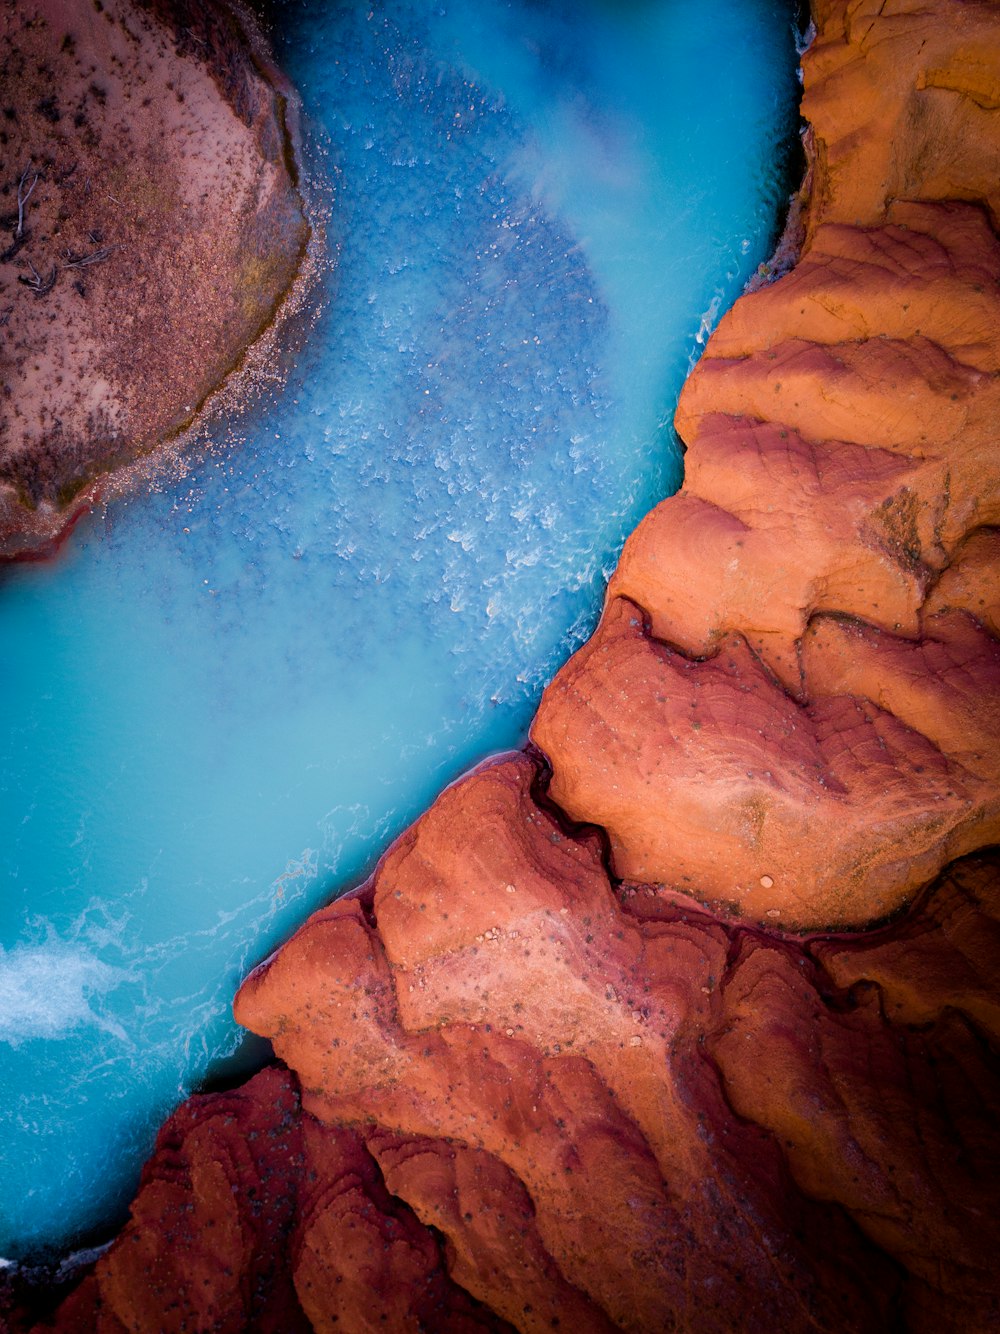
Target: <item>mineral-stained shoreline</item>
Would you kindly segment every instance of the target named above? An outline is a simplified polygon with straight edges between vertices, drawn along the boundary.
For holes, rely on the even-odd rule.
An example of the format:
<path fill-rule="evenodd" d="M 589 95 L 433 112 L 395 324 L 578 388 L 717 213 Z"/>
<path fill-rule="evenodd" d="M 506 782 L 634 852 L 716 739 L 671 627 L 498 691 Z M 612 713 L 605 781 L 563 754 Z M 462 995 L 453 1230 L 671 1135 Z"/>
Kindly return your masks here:
<path fill-rule="evenodd" d="M 368 886 L 320 911 L 243 985 L 236 1017 L 271 1040 L 281 1060 L 237 1089 L 191 1098 L 163 1127 L 124 1231 L 42 1328 L 119 1330 L 517 1330 L 983 1332 L 1000 1326 L 1000 1061 L 1000 794 L 997 386 L 1000 369 L 1000 12 L 976 0 L 813 0 L 817 36 L 803 63 L 812 175 L 802 254 L 792 273 L 742 299 L 722 323 L 683 393 L 677 422 L 688 445 L 686 486 L 643 521 L 626 548 L 598 631 L 545 692 L 529 753 L 502 757 L 455 783 L 387 852 Z"/>
<path fill-rule="evenodd" d="M 287 93 L 249 17 L 228 7 L 182 0 L 20 0 L 0 12 L 0 423 L 0 558 L 43 553 L 63 532 L 104 475 L 152 451 L 187 427 L 271 320 L 299 267 L 308 235 L 291 150 Z"/>

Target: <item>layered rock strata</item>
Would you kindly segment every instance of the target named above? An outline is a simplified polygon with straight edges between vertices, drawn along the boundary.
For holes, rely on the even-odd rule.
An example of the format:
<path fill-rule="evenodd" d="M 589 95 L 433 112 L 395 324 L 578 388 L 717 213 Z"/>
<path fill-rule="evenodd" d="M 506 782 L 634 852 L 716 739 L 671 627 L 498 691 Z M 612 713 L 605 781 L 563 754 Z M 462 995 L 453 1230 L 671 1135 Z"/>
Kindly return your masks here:
<path fill-rule="evenodd" d="M 103 1332 L 201 1330 L 287 1334 L 326 1328 L 389 1329 L 416 1328 L 466 1330 L 498 1328 L 448 1276 L 441 1243 L 402 1202 L 392 1197 L 365 1136 L 350 1130 L 328 1128 L 301 1113 L 293 1078 L 286 1072 L 268 1068 L 233 1093 L 191 1098 L 165 1125 L 144 1174 L 132 1218 L 115 1247 L 60 1308 L 58 1327 Z"/>
<path fill-rule="evenodd" d="M 676 421 L 687 448 L 684 488 L 649 514 L 626 545 L 598 632 L 546 692 L 531 734 L 554 768 L 550 794 L 571 817 L 606 828 L 617 874 L 688 891 L 719 907 L 801 928 L 866 924 L 898 909 L 950 859 L 995 840 L 1000 832 L 1000 656 L 987 608 L 997 602 L 997 568 L 988 564 L 1000 518 L 997 424 L 1000 420 L 1000 250 L 993 227 L 1000 117 L 960 90 L 977 69 L 1000 91 L 1000 23 L 994 6 L 941 4 L 935 21 L 916 5 L 834 6 L 805 62 L 805 111 L 812 119 L 815 185 L 806 248 L 792 274 L 740 300 L 721 323 L 682 393 Z M 933 158 L 953 183 L 946 204 L 886 199 L 929 152 L 926 135 L 944 116 L 951 130 Z M 902 110 L 884 99 L 902 82 L 916 85 Z M 951 137 L 968 119 L 976 126 L 973 143 Z M 842 179 L 853 182 L 849 208 L 838 197 Z"/>
<path fill-rule="evenodd" d="M 999 1323 L 996 1118 L 1000 1102 L 1000 855 L 980 850 L 997 838 L 997 411 L 999 255 L 996 240 L 1000 19 L 993 4 L 816 0 L 817 38 L 803 65 L 815 179 L 803 254 L 793 274 L 741 301 L 719 328 L 682 398 L 677 422 L 689 448 L 686 486 L 650 515 L 627 545 L 598 631 L 547 691 L 532 733 L 543 754 L 505 757 L 458 782 L 388 851 L 369 886 L 317 913 L 239 992 L 237 1018 L 271 1040 L 289 1072 L 268 1071 L 237 1093 L 192 1100 L 164 1133 L 125 1232 L 54 1321 L 57 1328 L 150 1329 L 149 1289 L 159 1284 L 155 1328 L 263 1328 L 279 1309 L 288 1329 L 449 1329 L 987 1331 Z"/>
<path fill-rule="evenodd" d="M 124 1233 L 55 1318 L 57 1329 L 434 1329 L 774 1331 L 989 1330 L 1000 1317 L 995 1265 L 998 1164 L 994 1132 L 1000 1089 L 995 1050 L 1000 1014 L 1000 858 L 994 854 L 958 862 L 903 922 L 876 933 L 789 938 L 702 912 L 686 898 L 612 880 L 597 835 L 568 831 L 537 792 L 535 765 L 519 755 L 486 767 L 448 790 L 387 855 L 368 890 L 325 908 L 243 986 L 237 1016 L 270 1037 L 297 1079 L 272 1068 L 238 1091 L 192 1099 L 163 1130 Z"/>
<path fill-rule="evenodd" d="M 264 55 L 248 47 L 245 27 L 224 7 L 167 0 L 140 6 L 125 0 L 25 0 L 0 12 L 0 130 L 4 160 L 0 192 L 0 557 L 37 552 L 57 537 L 87 498 L 87 484 L 155 448 L 187 426 L 269 321 L 297 271 L 307 234 L 290 154 L 284 94 Z"/>

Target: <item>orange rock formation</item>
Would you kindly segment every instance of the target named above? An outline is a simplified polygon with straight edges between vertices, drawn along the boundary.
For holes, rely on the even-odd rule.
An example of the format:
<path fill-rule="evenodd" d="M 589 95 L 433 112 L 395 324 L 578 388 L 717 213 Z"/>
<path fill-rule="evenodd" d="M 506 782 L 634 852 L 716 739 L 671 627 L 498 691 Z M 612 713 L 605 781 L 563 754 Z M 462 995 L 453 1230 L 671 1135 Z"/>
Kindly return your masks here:
<path fill-rule="evenodd" d="M 533 762 L 516 756 L 485 767 L 448 790 L 387 855 L 366 891 L 325 908 L 243 986 L 236 1008 L 242 1021 L 270 1035 L 302 1087 L 301 1110 L 289 1074 L 271 1068 L 234 1093 L 193 1098 L 162 1131 L 125 1231 L 54 1318 L 58 1330 L 335 1329 L 731 1331 L 988 1331 L 1000 1317 L 995 1269 L 997 1154 L 993 1131 L 1000 1090 L 994 1047 L 1000 1010 L 1000 856 L 959 861 L 903 922 L 870 934 L 788 938 L 696 909 L 688 899 L 610 880 L 597 834 L 566 830 L 538 793 Z"/>
<path fill-rule="evenodd" d="M 860 225 L 878 224 L 894 200 L 963 200 L 988 209 L 994 223 L 1000 218 L 1000 65 L 996 5 L 989 0 L 810 0 L 818 35 L 804 62 L 805 88 L 802 110 L 815 135 L 816 191 L 810 205 L 811 230 L 828 220 Z"/>
<path fill-rule="evenodd" d="M 950 144 L 960 197 L 979 193 L 980 203 L 871 202 L 859 224 L 816 220 L 842 213 L 826 164 L 875 132 L 868 103 L 854 102 L 834 117 L 829 84 L 875 77 L 871 71 L 917 50 L 927 15 L 900 4 L 861 25 L 862 4 L 839 8 L 806 60 L 806 111 L 813 110 L 817 196 L 805 251 L 791 275 L 740 300 L 719 326 L 681 396 L 676 425 L 687 446 L 685 487 L 646 517 L 625 547 L 599 632 L 556 679 L 543 701 L 532 734 L 555 770 L 550 794 L 573 818 L 605 826 L 620 876 L 686 889 L 719 906 L 802 928 L 866 924 L 898 908 L 949 860 L 997 839 L 1000 828 L 1000 658 L 987 608 L 997 602 L 996 566 L 990 564 L 1000 512 L 996 430 L 1000 415 L 1000 248 L 990 222 L 992 178 L 961 179 L 960 172 L 995 160 L 1000 128 L 973 152 Z M 988 43 L 983 60 L 996 60 L 1000 29 L 995 8 L 959 7 Z M 961 124 L 962 95 L 952 90 L 953 123 Z M 896 155 L 918 151 L 901 135 Z"/>
<path fill-rule="evenodd" d="M 720 327 L 681 399 L 677 422 L 689 448 L 686 486 L 646 519 L 626 547 L 599 630 L 547 690 L 532 735 L 552 768 L 525 754 L 494 761 L 451 787 L 387 853 L 368 887 L 318 913 L 243 985 L 235 1009 L 295 1074 L 269 1070 L 238 1092 L 193 1100 L 164 1131 L 125 1232 L 55 1318 L 59 1329 L 267 1328 L 280 1310 L 289 1329 L 551 1329 L 986 1332 L 1000 1324 L 997 1113 L 1000 1108 L 1000 855 L 977 851 L 998 837 L 998 413 L 1000 251 L 996 241 L 1000 13 L 978 0 L 815 0 L 818 36 L 804 63 L 814 173 L 804 252 L 793 274 L 741 300 Z"/>

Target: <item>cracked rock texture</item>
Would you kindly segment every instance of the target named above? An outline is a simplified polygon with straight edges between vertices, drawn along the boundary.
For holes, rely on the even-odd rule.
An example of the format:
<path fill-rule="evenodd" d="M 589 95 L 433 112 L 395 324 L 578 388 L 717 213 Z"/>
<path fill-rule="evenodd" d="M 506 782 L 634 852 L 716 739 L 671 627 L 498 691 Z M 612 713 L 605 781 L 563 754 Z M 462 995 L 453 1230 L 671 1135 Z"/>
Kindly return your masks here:
<path fill-rule="evenodd" d="M 246 981 L 235 1002 L 238 1020 L 271 1039 L 282 1063 L 235 1091 L 192 1099 L 165 1127 L 124 1232 L 43 1328 L 414 1330 L 842 1331 L 977 1334 L 999 1326 L 1000 882 L 997 708 L 1000 532 L 996 448 L 1000 354 L 997 223 L 1000 12 L 975 0 L 815 0 L 817 38 L 804 63 L 812 179 L 803 253 L 793 273 L 741 300 L 715 333 L 681 400 L 677 424 L 689 447 L 685 487 L 643 521 L 626 547 L 598 630 L 547 690 L 532 732 L 539 753 L 502 757 L 452 785 L 385 855 L 369 885 L 321 911 Z"/>
<path fill-rule="evenodd" d="M 251 50 L 244 24 L 226 7 L 173 0 L 138 5 L 127 0 L 20 0 L 0 11 L 0 129 L 4 153 L 0 185 L 0 558 L 44 552 L 92 496 L 96 480 L 154 449 L 186 427 L 269 322 L 297 271 L 308 231 L 293 180 L 284 93 L 257 40 Z"/>

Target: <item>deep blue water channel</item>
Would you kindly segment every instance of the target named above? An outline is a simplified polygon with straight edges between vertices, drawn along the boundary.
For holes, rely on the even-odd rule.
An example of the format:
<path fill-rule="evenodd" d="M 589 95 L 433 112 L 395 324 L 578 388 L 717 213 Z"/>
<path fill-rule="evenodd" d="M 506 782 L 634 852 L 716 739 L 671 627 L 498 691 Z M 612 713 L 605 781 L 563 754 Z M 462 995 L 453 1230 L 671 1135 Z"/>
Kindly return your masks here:
<path fill-rule="evenodd" d="M 83 526 L 55 563 L 8 571 L 0 585 L 2 735 L 0 951 L 1 1256 L 66 1245 L 120 1217 L 161 1119 L 239 1043 L 229 1006 L 239 979 L 322 902 L 363 874 L 383 847 L 448 781 L 489 752 L 520 744 L 542 687 L 594 624 L 605 578 L 629 529 L 681 476 L 670 423 L 678 389 L 707 327 L 767 253 L 788 187 L 785 153 L 798 121 L 791 5 L 781 0 L 551 0 L 394 0 L 342 3 L 277 4 L 279 58 L 303 94 L 308 131 L 306 182 L 329 207 L 329 249 L 317 295 L 320 312 L 287 378 L 238 421 L 215 418 L 211 444 L 186 478 L 124 502 Z"/>

